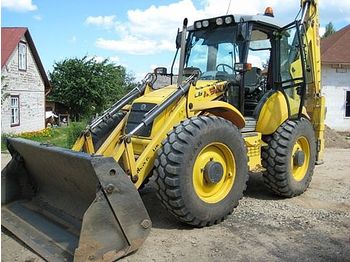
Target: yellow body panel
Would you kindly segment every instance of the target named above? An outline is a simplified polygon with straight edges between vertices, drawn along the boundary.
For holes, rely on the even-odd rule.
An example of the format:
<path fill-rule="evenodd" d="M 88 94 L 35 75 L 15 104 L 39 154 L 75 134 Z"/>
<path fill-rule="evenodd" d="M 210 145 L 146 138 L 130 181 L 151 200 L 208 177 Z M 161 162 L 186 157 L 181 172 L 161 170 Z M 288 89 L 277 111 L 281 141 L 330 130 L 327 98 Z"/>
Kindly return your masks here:
<path fill-rule="evenodd" d="M 288 119 L 288 108 L 286 100 L 282 92 L 278 91 L 269 97 L 263 106 L 260 113 L 258 118 L 256 127 L 256 131 L 261 133 L 264 135 L 268 135 L 274 133 L 280 125 Z"/>
<path fill-rule="evenodd" d="M 153 169 L 154 161 L 157 155 L 157 151 L 161 145 L 161 143 L 165 138 L 167 133 L 173 129 L 173 127 L 180 123 L 186 115 L 186 108 L 185 110 L 186 102 L 186 98 L 182 98 L 175 104 L 177 105 L 171 113 L 167 116 L 164 124 L 159 128 L 154 136 L 140 156 L 138 158 L 136 162 L 136 168 L 137 166 L 136 175 L 138 176 L 138 180 L 135 184 L 136 187 L 139 188 L 150 172 Z"/>
<path fill-rule="evenodd" d="M 243 137 L 246 145 L 248 158 L 249 158 L 248 165 L 249 171 L 254 172 L 259 172 L 263 170 L 263 168 L 261 162 L 261 148 L 263 145 L 262 137 L 261 133 L 256 132 L 253 132 L 249 133 L 245 133 Z"/>
<path fill-rule="evenodd" d="M 219 82 L 216 80 L 198 80 L 195 87 L 190 89 L 188 93 L 188 96 L 187 111 L 189 117 L 193 116 L 199 113 L 197 111 L 192 110 L 196 105 L 205 103 L 216 100 L 222 96 L 223 94 L 226 81 L 223 81 Z"/>
<path fill-rule="evenodd" d="M 240 129 L 244 127 L 245 125 L 245 120 L 243 116 L 238 109 L 231 105 L 225 102 L 221 101 L 217 101 L 212 101 L 196 103 L 195 103 L 190 111 L 193 112 L 202 112 L 202 111 L 210 113 L 210 114 L 224 118 L 228 120 L 238 127 Z"/>

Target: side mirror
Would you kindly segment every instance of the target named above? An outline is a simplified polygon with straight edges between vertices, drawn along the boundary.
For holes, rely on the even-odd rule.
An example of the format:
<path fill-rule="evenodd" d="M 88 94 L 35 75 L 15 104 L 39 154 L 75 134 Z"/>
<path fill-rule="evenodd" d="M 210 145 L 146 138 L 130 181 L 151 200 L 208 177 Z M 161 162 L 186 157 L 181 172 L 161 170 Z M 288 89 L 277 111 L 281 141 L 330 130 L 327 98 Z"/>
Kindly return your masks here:
<path fill-rule="evenodd" d="M 167 75 L 167 68 L 165 67 L 158 67 L 154 69 L 154 74 L 159 75 Z"/>
<path fill-rule="evenodd" d="M 181 46 L 181 42 L 182 32 L 179 31 L 179 28 L 177 33 L 176 40 L 176 49 L 179 49 Z"/>

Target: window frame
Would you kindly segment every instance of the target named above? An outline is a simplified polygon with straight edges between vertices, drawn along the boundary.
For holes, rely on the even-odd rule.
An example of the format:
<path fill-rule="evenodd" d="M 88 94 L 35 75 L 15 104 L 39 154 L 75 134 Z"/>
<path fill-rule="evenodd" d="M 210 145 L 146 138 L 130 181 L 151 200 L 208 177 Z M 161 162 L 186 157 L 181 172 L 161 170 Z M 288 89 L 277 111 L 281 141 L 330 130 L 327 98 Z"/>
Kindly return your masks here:
<path fill-rule="evenodd" d="M 20 41 L 18 44 L 18 70 L 21 71 L 27 71 L 27 56 L 28 50 L 27 43 L 23 41 Z M 23 56 L 25 60 L 24 67 L 24 68 L 21 67 L 22 63 L 21 65 L 21 46 L 24 46 L 25 48 L 25 52 L 24 56 Z"/>
<path fill-rule="evenodd" d="M 347 100 L 347 96 L 349 92 L 349 105 L 350 103 L 350 90 L 345 90 L 345 100 L 344 98 L 345 102 L 345 107 L 344 114 L 344 118 L 349 119 L 350 119 L 350 113 L 349 116 L 347 116 L 346 112 Z"/>
<path fill-rule="evenodd" d="M 13 127 L 20 126 L 20 99 L 19 95 L 10 95 L 10 109 L 11 113 L 10 126 Z M 17 108 L 18 122 L 16 123 L 12 123 L 12 109 L 13 109 L 12 105 L 11 101 L 12 103 L 12 98 L 17 98 Z"/>
<path fill-rule="evenodd" d="M 343 74 L 348 72 L 347 68 L 340 67 L 342 68 L 336 68 L 336 70 L 335 70 L 337 74 Z"/>
<path fill-rule="evenodd" d="M 301 25 L 299 20 L 296 20 L 281 28 L 276 31 L 278 36 L 276 39 L 277 45 L 275 49 L 275 61 L 277 66 L 276 75 L 274 83 L 274 89 L 282 92 L 285 97 L 287 103 L 288 109 L 288 119 L 292 120 L 296 120 L 301 118 L 302 114 L 302 110 L 305 102 L 306 90 L 307 86 L 306 71 L 306 64 L 305 51 L 302 44 L 300 45 L 303 41 L 301 30 Z M 295 48 L 299 53 L 301 65 L 301 71 L 302 75 L 298 77 L 293 78 L 286 80 L 282 80 L 281 72 L 281 41 L 283 32 L 290 29 L 296 29 L 295 34 L 293 40 L 293 44 L 296 44 Z M 298 113 L 294 115 L 291 111 L 291 107 L 288 95 L 285 91 L 291 88 L 300 88 L 300 90 L 297 89 L 297 93 L 300 97 L 300 101 Z M 295 38 L 299 43 L 294 43 Z"/>

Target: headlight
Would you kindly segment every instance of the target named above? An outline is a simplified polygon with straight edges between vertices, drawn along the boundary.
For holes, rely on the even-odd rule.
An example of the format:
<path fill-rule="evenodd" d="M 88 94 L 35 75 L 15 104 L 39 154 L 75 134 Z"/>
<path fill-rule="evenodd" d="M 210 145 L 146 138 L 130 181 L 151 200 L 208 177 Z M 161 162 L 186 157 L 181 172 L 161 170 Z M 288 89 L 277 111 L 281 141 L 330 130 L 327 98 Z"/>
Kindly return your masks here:
<path fill-rule="evenodd" d="M 232 19 L 233 20 L 231 16 L 229 16 L 225 18 L 225 23 L 228 24 L 232 23 Z"/>
<path fill-rule="evenodd" d="M 221 18 L 217 18 L 216 20 L 216 24 L 220 26 L 221 25 L 223 24 L 223 19 Z"/>
<path fill-rule="evenodd" d="M 202 23 L 199 21 L 195 23 L 195 27 L 198 29 L 202 28 Z"/>
<path fill-rule="evenodd" d="M 208 27 L 209 25 L 209 21 L 208 20 L 204 20 L 203 22 L 202 20 L 202 26 L 204 27 Z"/>

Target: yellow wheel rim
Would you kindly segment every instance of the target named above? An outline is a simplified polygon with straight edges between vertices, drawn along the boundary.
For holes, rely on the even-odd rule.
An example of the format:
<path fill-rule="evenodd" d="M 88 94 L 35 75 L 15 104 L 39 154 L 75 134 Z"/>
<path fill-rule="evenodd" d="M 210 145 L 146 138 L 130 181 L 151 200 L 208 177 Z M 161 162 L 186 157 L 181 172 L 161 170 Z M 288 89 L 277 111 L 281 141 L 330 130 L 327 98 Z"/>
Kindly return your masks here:
<path fill-rule="evenodd" d="M 291 166 L 293 178 L 297 181 L 300 181 L 306 176 L 309 165 L 310 157 L 310 146 L 308 140 L 304 136 L 300 136 L 297 140 L 293 147 L 293 149 L 291 157 Z M 301 152 L 304 156 L 304 160 L 302 163 L 298 163 L 297 159 L 296 161 L 297 154 L 300 154 Z"/>
<path fill-rule="evenodd" d="M 234 183 L 236 172 L 236 168 L 234 156 L 232 152 L 226 145 L 221 143 L 216 142 L 207 145 L 198 154 L 193 167 L 193 182 L 194 188 L 196 193 L 200 199 L 207 203 L 216 203 L 220 201 L 226 197 L 231 190 Z M 206 168 L 209 162 L 212 163 L 214 162 L 220 164 L 222 168 L 222 176 L 220 180 L 214 183 L 205 177 Z"/>

